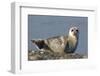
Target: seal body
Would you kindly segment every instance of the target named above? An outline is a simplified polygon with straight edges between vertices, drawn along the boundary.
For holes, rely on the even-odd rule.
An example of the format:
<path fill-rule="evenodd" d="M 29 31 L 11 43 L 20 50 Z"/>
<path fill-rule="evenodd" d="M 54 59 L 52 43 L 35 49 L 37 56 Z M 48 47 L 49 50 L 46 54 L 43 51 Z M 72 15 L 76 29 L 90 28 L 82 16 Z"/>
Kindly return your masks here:
<path fill-rule="evenodd" d="M 38 49 L 43 50 L 49 50 L 54 53 L 64 54 L 65 53 L 74 53 L 77 47 L 78 43 L 78 41 L 79 31 L 77 27 L 73 27 L 69 29 L 69 34 L 64 36 L 60 36 L 52 37 L 42 40 L 43 39 L 36 39 L 38 40 L 34 39 L 31 41 L 36 45 Z"/>

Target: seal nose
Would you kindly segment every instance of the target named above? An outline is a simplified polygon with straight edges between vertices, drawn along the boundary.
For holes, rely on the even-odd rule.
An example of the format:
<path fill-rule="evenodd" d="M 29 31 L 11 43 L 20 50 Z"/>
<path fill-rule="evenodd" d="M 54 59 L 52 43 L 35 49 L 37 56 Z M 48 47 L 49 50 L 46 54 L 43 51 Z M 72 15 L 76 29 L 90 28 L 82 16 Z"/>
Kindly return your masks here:
<path fill-rule="evenodd" d="M 78 34 L 76 33 L 78 32 L 74 31 L 74 35 Z"/>
<path fill-rule="evenodd" d="M 74 31 L 74 35 L 77 35 L 79 31 L 77 30 L 79 29 L 75 30 Z"/>

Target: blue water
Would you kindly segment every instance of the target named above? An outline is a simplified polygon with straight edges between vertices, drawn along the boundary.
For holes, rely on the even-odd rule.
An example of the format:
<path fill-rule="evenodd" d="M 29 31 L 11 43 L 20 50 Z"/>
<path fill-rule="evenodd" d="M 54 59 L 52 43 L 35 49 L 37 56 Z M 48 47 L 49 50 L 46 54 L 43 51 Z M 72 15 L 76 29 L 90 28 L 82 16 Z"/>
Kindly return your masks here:
<path fill-rule="evenodd" d="M 68 34 L 68 31 L 70 27 L 74 26 L 79 27 L 79 42 L 78 46 L 76 50 L 77 53 L 86 54 L 87 54 L 88 50 L 88 17 L 68 16 L 51 16 L 35 15 L 28 15 L 28 49 L 30 50 L 32 49 L 36 49 L 34 45 L 32 44 L 31 40 L 34 39 L 42 38 L 44 39 L 50 37 L 62 35 L 64 35 Z"/>

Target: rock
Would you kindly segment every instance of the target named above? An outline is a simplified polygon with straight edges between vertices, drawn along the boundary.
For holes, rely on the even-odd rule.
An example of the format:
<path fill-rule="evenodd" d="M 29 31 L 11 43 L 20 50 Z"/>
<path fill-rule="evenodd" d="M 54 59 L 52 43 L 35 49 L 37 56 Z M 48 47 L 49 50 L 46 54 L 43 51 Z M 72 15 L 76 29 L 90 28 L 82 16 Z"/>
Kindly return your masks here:
<path fill-rule="evenodd" d="M 68 54 L 66 53 L 63 55 L 58 54 L 60 53 L 55 53 L 48 51 L 41 51 L 37 50 L 39 51 L 28 51 L 28 59 L 29 61 L 38 60 L 49 60 L 62 59 L 75 59 L 86 58 L 88 57 L 77 53 L 72 53 Z"/>

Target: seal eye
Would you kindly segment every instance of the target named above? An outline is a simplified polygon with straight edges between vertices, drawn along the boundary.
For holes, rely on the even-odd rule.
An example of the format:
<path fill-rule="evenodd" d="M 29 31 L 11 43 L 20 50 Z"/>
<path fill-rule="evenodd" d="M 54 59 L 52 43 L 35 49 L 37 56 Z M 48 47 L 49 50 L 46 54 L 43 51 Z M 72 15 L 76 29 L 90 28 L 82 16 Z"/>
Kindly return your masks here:
<path fill-rule="evenodd" d="M 71 31 L 73 32 L 75 30 L 72 29 Z"/>
<path fill-rule="evenodd" d="M 79 31 L 77 30 L 76 30 L 77 32 Z"/>

